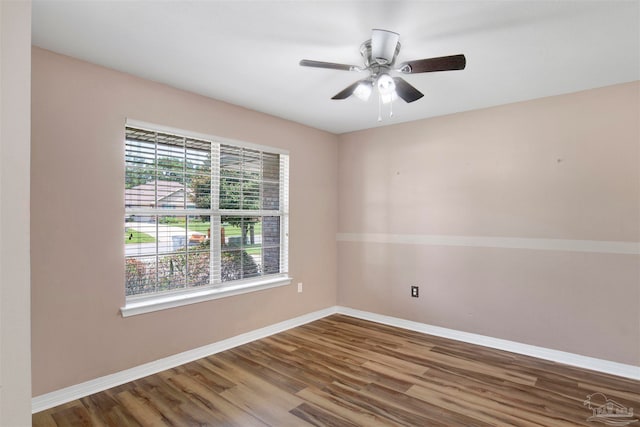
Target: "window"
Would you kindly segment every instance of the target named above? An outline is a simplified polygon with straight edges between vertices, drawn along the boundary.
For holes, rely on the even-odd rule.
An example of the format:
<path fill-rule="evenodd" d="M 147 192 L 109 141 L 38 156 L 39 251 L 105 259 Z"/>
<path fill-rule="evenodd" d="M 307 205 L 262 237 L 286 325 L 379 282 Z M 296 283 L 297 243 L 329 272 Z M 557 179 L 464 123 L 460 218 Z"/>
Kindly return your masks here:
<path fill-rule="evenodd" d="M 124 235 L 127 306 L 123 308 L 123 316 L 132 307 L 144 307 L 141 312 L 152 311 L 155 302 L 177 300 L 189 303 L 191 294 L 210 299 L 248 289 L 287 283 L 288 182 L 288 155 L 281 150 L 221 141 L 213 137 L 200 137 L 127 124 L 126 128 L 125 155 L 125 208 Z"/>

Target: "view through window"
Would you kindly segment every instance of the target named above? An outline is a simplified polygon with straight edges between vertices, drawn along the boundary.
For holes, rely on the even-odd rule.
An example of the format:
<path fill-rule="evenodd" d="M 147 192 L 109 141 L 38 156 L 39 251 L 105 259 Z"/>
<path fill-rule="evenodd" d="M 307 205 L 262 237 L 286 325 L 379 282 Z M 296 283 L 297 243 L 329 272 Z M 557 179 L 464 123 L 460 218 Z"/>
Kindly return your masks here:
<path fill-rule="evenodd" d="M 288 179 L 288 155 L 277 151 L 231 144 L 126 126 L 125 163 L 126 167 L 124 237 L 126 277 L 126 296 L 131 297 L 204 287 L 221 287 L 241 281 L 257 280 L 264 276 L 287 275 Z"/>

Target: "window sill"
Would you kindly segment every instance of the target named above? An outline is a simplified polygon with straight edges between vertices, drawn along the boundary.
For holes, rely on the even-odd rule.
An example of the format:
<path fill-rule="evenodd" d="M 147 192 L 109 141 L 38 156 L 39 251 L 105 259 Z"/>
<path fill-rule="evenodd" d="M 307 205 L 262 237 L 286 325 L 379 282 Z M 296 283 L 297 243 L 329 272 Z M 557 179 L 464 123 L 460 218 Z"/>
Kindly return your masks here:
<path fill-rule="evenodd" d="M 292 279 L 286 275 L 264 279 L 255 280 L 222 287 L 198 289 L 192 289 L 181 292 L 154 296 L 134 297 L 128 298 L 124 306 L 120 310 L 123 317 L 127 317 L 181 306 L 222 298 L 258 291 L 290 284 Z"/>

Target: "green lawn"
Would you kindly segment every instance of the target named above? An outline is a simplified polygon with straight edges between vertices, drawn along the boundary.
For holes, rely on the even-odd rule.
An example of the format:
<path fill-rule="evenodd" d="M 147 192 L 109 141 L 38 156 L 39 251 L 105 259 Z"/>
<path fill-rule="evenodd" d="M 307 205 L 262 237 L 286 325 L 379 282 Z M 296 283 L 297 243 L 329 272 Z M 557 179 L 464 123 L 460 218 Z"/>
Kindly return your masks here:
<path fill-rule="evenodd" d="M 194 231 L 200 232 L 206 235 L 210 227 L 210 223 L 208 222 L 190 222 L 189 225 L 189 230 Z M 181 227 L 185 227 L 185 223 L 183 222 L 184 223 L 174 224 L 177 226 Z"/>
<path fill-rule="evenodd" d="M 221 224 L 225 230 L 225 236 L 227 237 L 240 236 L 241 234 L 241 228 L 237 226 L 233 226 L 226 223 Z M 254 231 L 255 235 L 260 235 L 262 231 L 262 223 L 260 222 L 256 223 L 254 227 Z"/>
<path fill-rule="evenodd" d="M 205 234 L 209 231 L 210 226 L 210 222 L 206 222 L 194 221 L 190 221 L 188 226 L 189 230 L 199 232 Z M 227 223 L 223 223 L 222 226 L 224 228 L 226 237 L 232 237 L 241 235 L 241 228 L 237 226 L 233 226 Z M 185 227 L 185 220 L 172 219 L 171 221 L 161 220 L 160 223 L 178 227 Z M 262 231 L 262 222 L 257 222 L 254 227 L 254 231 L 255 235 L 260 235 Z"/>
<path fill-rule="evenodd" d="M 242 250 L 246 252 L 247 254 L 252 255 L 259 255 L 262 253 L 262 249 L 261 245 L 245 245 Z M 222 251 L 225 252 L 237 252 L 241 249 L 234 247 L 230 249 L 225 249 L 225 247 L 223 247 Z"/>
<path fill-rule="evenodd" d="M 139 232 L 132 229 L 126 228 L 124 237 L 125 241 L 125 244 L 153 243 L 155 242 L 155 238 L 148 234 Z"/>
<path fill-rule="evenodd" d="M 210 228 L 210 222 L 205 222 L 190 220 L 188 230 L 207 234 Z M 225 238 L 228 239 L 231 237 L 237 237 L 241 236 L 241 228 L 238 226 L 234 226 L 223 222 L 222 227 L 224 231 Z M 169 220 L 161 220 L 160 223 L 178 227 L 185 227 L 185 221 L 174 217 Z M 253 255 L 259 255 L 261 250 L 261 245 L 248 245 L 243 248 L 250 254 Z M 262 223 L 259 222 L 254 225 L 254 232 L 257 237 L 262 234 Z M 128 241 L 127 243 L 134 243 L 135 237 L 135 233 L 132 241 Z M 144 235 L 152 239 L 152 236 Z M 152 242 L 155 240 L 151 240 L 148 242 Z M 141 243 L 145 241 L 140 241 Z"/>
<path fill-rule="evenodd" d="M 261 253 L 261 246 L 259 245 L 252 245 L 254 246 L 249 245 L 244 247 L 245 251 L 250 255 L 260 255 Z"/>

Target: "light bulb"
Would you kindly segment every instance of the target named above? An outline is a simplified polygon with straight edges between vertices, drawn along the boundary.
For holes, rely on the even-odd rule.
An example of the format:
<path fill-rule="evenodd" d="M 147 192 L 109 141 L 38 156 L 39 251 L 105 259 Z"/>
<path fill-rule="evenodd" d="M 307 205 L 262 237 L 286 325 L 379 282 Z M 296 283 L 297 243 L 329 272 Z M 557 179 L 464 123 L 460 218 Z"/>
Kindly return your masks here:
<path fill-rule="evenodd" d="M 361 81 L 356 88 L 353 93 L 355 96 L 363 101 L 368 101 L 372 92 L 372 86 L 373 86 L 371 81 Z"/>

